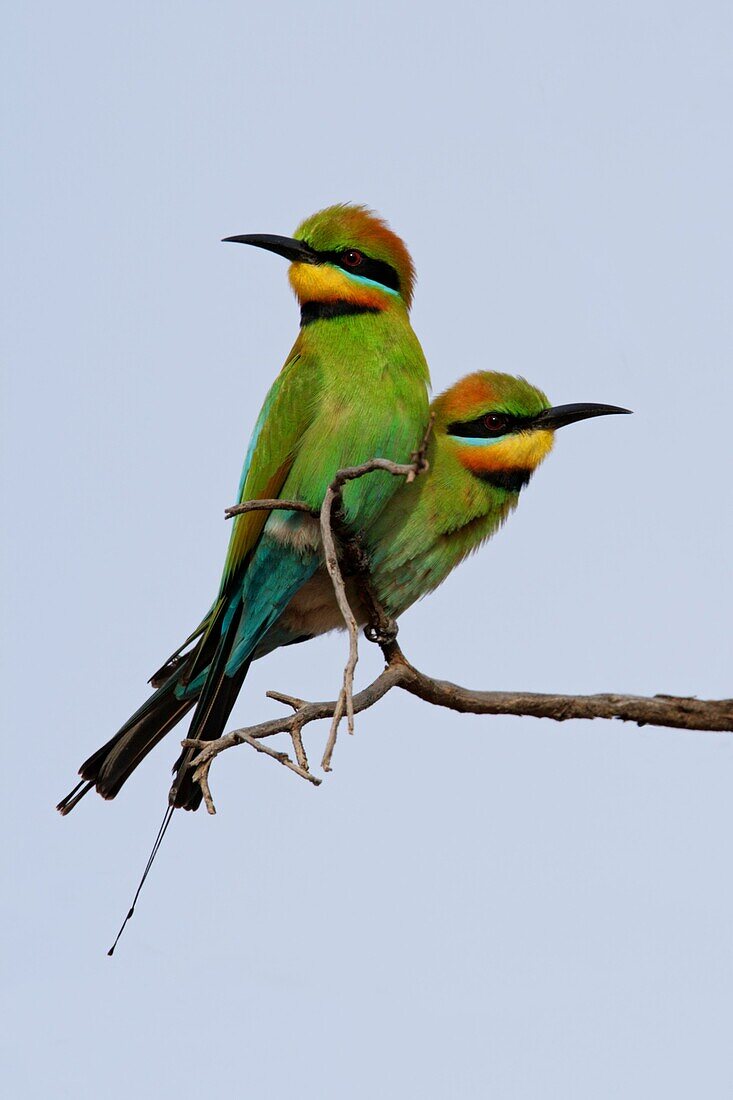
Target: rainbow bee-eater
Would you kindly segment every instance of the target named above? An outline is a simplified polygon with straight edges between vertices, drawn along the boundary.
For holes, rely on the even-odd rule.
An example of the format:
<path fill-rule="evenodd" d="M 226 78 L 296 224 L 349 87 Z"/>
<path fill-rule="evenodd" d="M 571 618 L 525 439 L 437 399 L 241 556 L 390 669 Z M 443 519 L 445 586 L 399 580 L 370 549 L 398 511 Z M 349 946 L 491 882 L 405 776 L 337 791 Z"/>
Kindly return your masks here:
<path fill-rule="evenodd" d="M 499 372 L 477 372 L 460 380 L 433 401 L 434 424 L 427 451 L 428 470 L 411 483 L 403 483 L 372 526 L 360 533 L 369 559 L 372 584 L 385 610 L 395 619 L 420 598 L 435 589 L 461 561 L 495 533 L 518 504 L 521 492 L 552 448 L 557 429 L 587 418 L 630 412 L 624 408 L 602 404 L 571 404 L 552 407 L 544 393 L 523 379 Z M 343 618 L 335 600 L 331 581 L 323 565 L 297 594 L 261 644 L 257 656 L 296 639 L 343 628 Z M 360 603 L 358 584 L 347 584 L 349 599 L 358 621 L 367 623 L 367 613 Z"/>
<path fill-rule="evenodd" d="M 521 378 L 497 372 L 478 372 L 465 377 L 433 401 L 434 427 L 427 453 L 429 473 L 404 486 L 370 530 L 367 542 L 375 586 L 387 612 L 395 617 L 442 582 L 454 567 L 495 533 L 519 503 L 520 494 L 553 447 L 556 430 L 585 419 L 631 411 L 614 405 L 586 403 L 552 406 L 543 392 Z"/>
<path fill-rule="evenodd" d="M 283 368 L 267 396 L 250 441 L 240 481 L 238 499 L 268 498 L 299 499 L 318 509 L 336 470 L 378 456 L 408 461 L 423 435 L 428 417 L 428 367 L 409 320 L 415 270 L 405 245 L 379 217 L 360 206 L 340 205 L 323 210 L 301 223 L 293 238 L 259 234 L 225 238 L 268 250 L 290 261 L 289 280 L 301 307 L 301 330 Z M 113 798 L 144 756 L 195 706 L 189 737 L 210 740 L 221 735 L 254 655 L 295 595 L 320 568 L 318 523 L 305 513 L 256 511 L 235 518 L 217 599 L 199 626 L 153 678 L 157 690 L 120 730 L 80 767 L 81 782 L 58 806 L 66 813 L 94 786 L 105 798 Z M 386 473 L 352 482 L 344 491 L 345 519 L 358 530 L 371 528 L 400 485 Z M 191 753 L 179 756 L 169 800 L 172 806 L 196 809 L 202 798 L 187 766 Z"/>

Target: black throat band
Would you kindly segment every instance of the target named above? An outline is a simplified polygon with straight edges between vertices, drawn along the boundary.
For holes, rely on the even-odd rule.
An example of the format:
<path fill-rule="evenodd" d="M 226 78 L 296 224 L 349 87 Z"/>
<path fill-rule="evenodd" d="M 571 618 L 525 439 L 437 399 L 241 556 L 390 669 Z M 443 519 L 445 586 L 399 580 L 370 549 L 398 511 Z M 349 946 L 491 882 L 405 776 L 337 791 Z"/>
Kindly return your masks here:
<path fill-rule="evenodd" d="M 338 300 L 334 301 L 313 301 L 304 303 L 301 307 L 301 328 L 319 320 L 329 320 L 346 316 L 351 316 L 368 313 L 378 313 L 382 311 L 377 307 L 365 305 L 345 300 Z"/>
<path fill-rule="evenodd" d="M 506 470 L 488 471 L 477 473 L 478 477 L 494 487 L 508 491 L 518 493 L 528 484 L 534 471 L 529 469 L 520 468 Z"/>

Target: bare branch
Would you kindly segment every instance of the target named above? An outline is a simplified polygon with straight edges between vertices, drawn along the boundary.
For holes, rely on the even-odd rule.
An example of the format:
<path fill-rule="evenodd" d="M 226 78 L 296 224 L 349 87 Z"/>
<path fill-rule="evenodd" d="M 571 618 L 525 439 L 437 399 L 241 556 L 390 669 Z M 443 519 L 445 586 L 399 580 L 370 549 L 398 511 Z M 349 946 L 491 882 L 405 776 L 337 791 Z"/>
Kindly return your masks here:
<path fill-rule="evenodd" d="M 520 692 L 495 692 L 475 691 L 427 676 L 408 663 L 394 642 L 393 656 L 386 668 L 369 686 L 353 697 L 354 712 L 359 713 L 375 705 L 393 688 L 398 687 L 430 703 L 463 713 L 544 718 L 560 721 L 575 719 L 612 719 L 644 725 L 710 732 L 733 732 L 733 700 L 705 700 L 667 695 L 648 697 L 615 694 L 563 695 Z M 340 700 L 325 702 L 298 702 L 299 706 L 293 715 L 234 731 L 212 742 L 183 741 L 183 746 L 202 749 L 191 765 L 197 768 L 196 778 L 206 775 L 213 759 L 227 749 L 245 742 L 257 747 L 260 740 L 281 733 L 293 734 L 312 722 L 335 717 Z M 304 776 L 317 785 L 318 780 L 309 774 Z M 302 771 L 290 762 L 292 770 Z M 273 754 L 279 759 L 286 754 Z"/>
<path fill-rule="evenodd" d="M 463 713 L 547 718 L 556 721 L 576 719 L 612 719 L 644 725 L 710 732 L 733 732 L 733 699 L 709 700 L 660 694 L 650 697 L 617 694 L 563 695 L 522 692 L 495 692 L 473 691 L 446 681 L 434 680 L 410 666 L 399 686 L 429 703 Z"/>

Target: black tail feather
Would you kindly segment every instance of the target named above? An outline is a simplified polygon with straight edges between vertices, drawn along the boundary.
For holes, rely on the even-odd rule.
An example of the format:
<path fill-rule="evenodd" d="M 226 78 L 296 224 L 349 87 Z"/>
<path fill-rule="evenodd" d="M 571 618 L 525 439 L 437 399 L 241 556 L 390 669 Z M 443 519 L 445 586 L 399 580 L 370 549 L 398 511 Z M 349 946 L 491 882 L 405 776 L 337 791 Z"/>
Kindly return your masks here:
<path fill-rule="evenodd" d="M 180 700 L 174 695 L 178 676 L 174 675 L 150 697 L 117 733 L 85 761 L 79 770 L 81 781 L 58 805 L 57 809 L 63 814 L 69 813 L 85 794 L 94 787 L 106 799 L 113 799 L 134 770 L 143 759 L 195 703 L 195 699 Z"/>
<path fill-rule="evenodd" d="M 189 737 L 201 740 L 213 740 L 222 734 L 249 667 L 249 660 L 232 676 L 227 675 L 226 670 L 243 613 L 241 604 L 222 635 L 221 628 L 224 611 L 222 603 L 211 612 L 210 621 L 185 643 L 202 634 L 196 646 L 185 654 L 177 653 L 155 674 L 151 681 L 157 689 L 119 731 L 84 762 L 79 770 L 81 782 L 56 806 L 60 813 L 67 814 L 94 787 L 105 800 L 114 798 L 134 770 L 162 738 L 196 705 Z M 203 798 L 199 785 L 193 782 L 193 772 L 189 765 L 195 754 L 194 750 L 183 750 L 174 768 L 175 778 L 169 796 L 170 806 L 196 810 Z M 191 682 L 203 671 L 207 673 L 201 693 L 181 699 L 176 694 L 176 688 Z"/>
<path fill-rule="evenodd" d="M 189 675 L 197 657 L 201 655 L 201 651 L 204 639 L 220 610 L 220 600 L 219 604 L 215 605 L 196 629 L 153 674 L 148 681 L 155 689 L 161 686 L 174 671 L 179 671 L 185 662 Z M 184 653 L 188 646 L 199 638 L 201 639 L 192 649 Z"/>
<path fill-rule="evenodd" d="M 63 815 L 68 814 L 75 806 L 94 785 L 94 782 L 81 780 L 77 785 L 55 808 Z"/>
<path fill-rule="evenodd" d="M 226 670 L 244 609 L 240 606 L 220 640 L 215 653 L 189 729 L 188 738 L 199 740 L 213 740 L 221 736 L 249 668 L 248 659 L 234 675 L 227 675 Z M 174 766 L 175 777 L 169 793 L 170 806 L 196 811 L 202 800 L 202 793 L 199 784 L 193 781 L 193 770 L 189 766 L 196 753 L 195 749 L 184 749 Z"/>

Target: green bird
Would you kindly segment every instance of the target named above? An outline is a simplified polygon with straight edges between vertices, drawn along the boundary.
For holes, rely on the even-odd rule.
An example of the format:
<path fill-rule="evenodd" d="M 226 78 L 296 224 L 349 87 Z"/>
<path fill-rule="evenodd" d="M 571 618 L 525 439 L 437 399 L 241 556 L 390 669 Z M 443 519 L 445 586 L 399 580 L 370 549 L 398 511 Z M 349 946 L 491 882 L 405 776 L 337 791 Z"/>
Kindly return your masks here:
<path fill-rule="evenodd" d="M 458 564 L 490 538 L 518 505 L 521 492 L 552 448 L 556 429 L 584 419 L 612 414 L 627 414 L 630 410 L 606 404 L 571 404 L 552 407 L 544 393 L 521 378 L 498 372 L 476 372 L 462 379 L 433 401 L 434 426 L 427 448 L 428 471 L 409 483 L 404 482 L 371 526 L 359 532 L 369 559 L 371 580 L 377 596 L 388 614 L 397 619 L 416 601 L 436 588 Z M 290 641 L 344 628 L 343 621 L 326 568 L 323 564 L 294 597 L 259 647 L 258 657 Z M 369 618 L 359 598 L 358 586 L 347 584 L 347 593 L 357 621 L 364 626 Z"/>
<path fill-rule="evenodd" d="M 301 330 L 283 368 L 267 396 L 250 441 L 240 481 L 238 499 L 294 498 L 319 508 L 335 470 L 379 456 L 408 461 L 423 435 L 428 417 L 429 368 L 409 320 L 415 273 L 407 248 L 379 217 L 359 205 L 334 205 L 301 223 L 294 238 L 259 234 L 225 238 L 271 251 L 290 261 L 289 279 L 301 306 Z M 286 608 L 321 567 L 318 524 L 303 512 L 255 512 L 235 518 L 217 599 L 201 623 L 150 681 L 158 688 L 107 743 L 88 758 L 80 768 L 81 783 L 57 806 L 65 814 L 94 786 L 104 798 L 113 798 L 147 753 L 195 706 L 188 736 L 205 740 L 220 737 L 249 668 Z M 357 530 L 370 529 L 400 485 L 385 473 L 352 482 L 343 493 L 346 519 Z M 180 755 L 170 796 L 170 806 L 197 809 L 202 795 L 188 768 L 191 752 Z"/>

